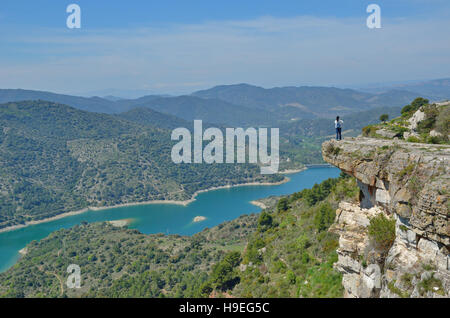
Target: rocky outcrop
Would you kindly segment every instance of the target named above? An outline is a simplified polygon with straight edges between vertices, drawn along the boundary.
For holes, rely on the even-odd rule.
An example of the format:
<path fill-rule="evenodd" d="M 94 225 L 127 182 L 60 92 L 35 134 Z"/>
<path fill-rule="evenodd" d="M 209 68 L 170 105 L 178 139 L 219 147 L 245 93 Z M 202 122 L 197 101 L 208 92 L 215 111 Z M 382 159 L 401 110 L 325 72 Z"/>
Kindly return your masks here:
<path fill-rule="evenodd" d="M 369 252 L 371 243 L 367 233 L 367 228 L 370 222 L 370 218 L 378 214 L 383 213 L 382 209 L 375 207 L 368 209 L 362 209 L 358 206 L 350 203 L 341 202 L 336 212 L 336 221 L 329 231 L 340 234 L 338 252 L 338 262 L 334 265 L 339 271 L 343 273 L 343 284 L 345 291 L 345 297 L 374 297 L 378 296 L 381 288 L 381 276 L 376 274 L 379 267 L 374 269 L 371 267 L 367 266 L 367 262 L 363 260 Z M 371 255 L 372 258 L 378 255 Z"/>
<path fill-rule="evenodd" d="M 418 126 L 419 122 L 423 121 L 425 118 L 426 117 L 425 112 L 420 109 L 414 113 L 412 117 L 408 120 L 410 124 L 409 128 L 412 130 L 416 131 Z"/>
<path fill-rule="evenodd" d="M 340 234 L 338 254 L 339 258 L 335 265 L 337 269 L 343 273 L 343 283 L 347 297 L 450 297 L 450 256 L 449 191 L 450 179 L 449 170 L 450 146 L 408 143 L 403 141 L 366 138 L 355 138 L 341 141 L 328 141 L 323 144 L 322 149 L 324 159 L 357 179 L 360 190 L 360 205 L 341 202 L 337 214 L 336 221 L 331 230 Z M 371 218 L 381 213 L 395 220 L 395 239 L 391 247 L 383 254 L 375 248 L 368 234 L 368 228 Z"/>

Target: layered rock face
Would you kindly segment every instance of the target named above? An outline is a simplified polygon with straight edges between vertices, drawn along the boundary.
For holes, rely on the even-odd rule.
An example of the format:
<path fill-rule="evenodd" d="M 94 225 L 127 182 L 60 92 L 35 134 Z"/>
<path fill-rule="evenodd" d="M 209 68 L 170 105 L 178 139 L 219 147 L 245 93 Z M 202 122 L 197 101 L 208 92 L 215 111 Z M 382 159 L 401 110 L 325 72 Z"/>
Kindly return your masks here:
<path fill-rule="evenodd" d="M 366 138 L 359 137 L 338 141 L 331 140 L 324 143 L 322 149 L 324 159 L 357 179 L 360 190 L 360 205 L 342 202 L 337 212 L 336 221 L 331 230 L 340 234 L 339 259 L 335 265 L 337 269 L 343 273 L 343 283 L 347 297 L 450 297 L 450 226 L 449 222 L 450 146 L 408 143 L 403 141 Z M 379 214 L 383 214 L 395 221 L 395 239 L 387 251 L 379 251 L 368 234 L 369 220 Z"/>

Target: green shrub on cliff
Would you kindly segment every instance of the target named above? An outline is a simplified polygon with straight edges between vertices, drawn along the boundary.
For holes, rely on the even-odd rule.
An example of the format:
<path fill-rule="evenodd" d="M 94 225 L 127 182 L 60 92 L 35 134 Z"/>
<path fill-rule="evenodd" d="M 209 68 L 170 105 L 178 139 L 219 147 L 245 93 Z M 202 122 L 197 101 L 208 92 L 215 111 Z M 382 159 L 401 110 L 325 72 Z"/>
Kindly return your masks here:
<path fill-rule="evenodd" d="M 387 114 L 382 114 L 379 119 L 380 119 L 381 122 L 385 122 L 389 119 L 389 115 Z"/>
<path fill-rule="evenodd" d="M 241 254 L 238 252 L 230 252 L 218 263 L 214 265 L 212 271 L 210 279 L 211 285 L 220 290 L 225 291 L 234 287 L 238 283 L 240 279 L 237 272 L 235 268 L 240 264 L 241 258 Z"/>
<path fill-rule="evenodd" d="M 429 100 L 421 97 L 417 97 L 411 104 L 405 106 L 401 111 L 401 113 L 403 117 L 411 115 L 423 106 L 428 104 L 429 102 Z"/>
<path fill-rule="evenodd" d="M 269 229 L 273 226 L 273 219 L 271 215 L 264 211 L 260 214 L 260 216 L 258 222 L 258 230 L 262 232 L 263 232 Z"/>
<path fill-rule="evenodd" d="M 444 136 L 448 136 L 450 133 L 450 107 L 448 106 L 443 108 L 437 117 L 436 122 L 436 130 Z"/>
<path fill-rule="evenodd" d="M 375 137 L 376 132 L 379 128 L 373 125 L 370 125 L 363 128 L 362 129 L 362 133 L 364 137 Z"/>
<path fill-rule="evenodd" d="M 370 224 L 368 228 L 369 233 L 369 237 L 374 240 L 378 248 L 379 248 L 383 251 L 388 251 L 392 245 L 395 239 L 395 220 L 387 218 L 384 214 L 379 214 L 370 220 Z"/>
<path fill-rule="evenodd" d="M 289 203 L 287 198 L 281 198 L 278 202 L 277 206 L 277 210 L 280 211 L 284 211 L 288 210 L 289 206 Z"/>
<path fill-rule="evenodd" d="M 319 232 L 327 230 L 334 221 L 335 215 L 336 217 L 335 209 L 333 209 L 329 203 L 324 203 L 319 206 L 317 211 L 315 215 L 314 222 L 316 228 Z"/>

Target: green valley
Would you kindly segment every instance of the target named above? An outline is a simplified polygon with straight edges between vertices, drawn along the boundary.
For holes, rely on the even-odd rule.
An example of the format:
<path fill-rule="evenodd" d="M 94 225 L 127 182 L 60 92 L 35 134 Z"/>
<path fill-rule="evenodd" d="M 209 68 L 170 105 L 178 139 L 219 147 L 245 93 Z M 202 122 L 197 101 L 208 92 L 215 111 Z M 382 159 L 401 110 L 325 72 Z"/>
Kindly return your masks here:
<path fill-rule="evenodd" d="M 337 235 L 327 232 L 334 219 L 334 211 L 340 199 L 354 199 L 358 191 L 354 180 L 343 175 L 337 179 L 330 179 L 309 189 L 275 200 L 268 200 L 272 203 L 262 214 L 242 216 L 234 220 L 203 231 L 190 237 L 175 235 L 145 235 L 135 230 L 115 227 L 107 223 L 83 224 L 67 230 L 59 230 L 39 242 L 31 242 L 26 249 L 26 253 L 15 266 L 0 275 L 0 295 L 4 297 L 208 297 L 212 295 L 219 297 L 228 294 L 241 297 L 336 297 L 342 295 L 341 276 L 331 267 L 336 258 Z M 74 263 L 79 264 L 83 271 L 82 289 L 68 289 L 64 283 L 68 279 L 67 266 Z"/>
<path fill-rule="evenodd" d="M 283 176 L 261 176 L 256 165 L 227 164 L 197 165 L 176 165 L 172 163 L 170 155 L 172 144 L 170 137 L 170 130 L 143 125 L 112 115 L 84 112 L 68 106 L 42 101 L 30 101 L 4 104 L 0 108 L 0 203 L 0 228 L 47 218 L 66 212 L 79 210 L 91 206 L 110 206 L 119 204 L 157 200 L 188 200 L 196 191 L 218 186 L 259 181 L 272 182 L 283 180 Z M 157 121 L 174 121 L 162 114 Z"/>

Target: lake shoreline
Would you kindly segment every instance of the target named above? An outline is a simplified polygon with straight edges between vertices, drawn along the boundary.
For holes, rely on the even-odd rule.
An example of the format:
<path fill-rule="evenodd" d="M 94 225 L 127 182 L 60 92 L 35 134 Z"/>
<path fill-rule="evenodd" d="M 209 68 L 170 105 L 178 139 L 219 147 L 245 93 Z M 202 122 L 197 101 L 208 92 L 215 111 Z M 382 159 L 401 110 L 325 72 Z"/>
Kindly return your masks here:
<path fill-rule="evenodd" d="M 265 209 L 268 207 L 263 203 L 256 200 L 255 200 L 250 202 L 251 204 L 260 208 L 264 210 Z"/>
<path fill-rule="evenodd" d="M 164 204 L 169 204 L 186 206 L 195 201 L 197 196 L 202 193 L 216 190 L 247 186 L 274 186 L 283 184 L 289 182 L 289 178 L 285 176 L 283 180 L 275 183 L 265 182 L 253 182 L 231 185 L 218 186 L 196 191 L 191 198 L 192 199 L 182 201 L 170 200 L 159 200 L 125 203 L 112 206 L 98 207 L 89 207 L 76 211 L 65 212 L 52 217 L 40 220 L 26 222 L 25 224 L 20 224 L 7 227 L 0 229 L 0 233 L 8 232 L 28 227 L 34 225 L 55 221 L 60 219 L 85 213 L 91 211 L 99 211 L 127 207 L 143 205 Z M 283 174 L 292 174 L 301 172 L 308 169 L 307 167 L 295 170 L 286 170 L 278 173 Z"/>

